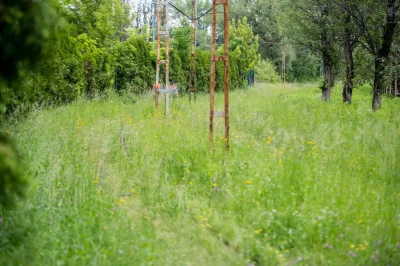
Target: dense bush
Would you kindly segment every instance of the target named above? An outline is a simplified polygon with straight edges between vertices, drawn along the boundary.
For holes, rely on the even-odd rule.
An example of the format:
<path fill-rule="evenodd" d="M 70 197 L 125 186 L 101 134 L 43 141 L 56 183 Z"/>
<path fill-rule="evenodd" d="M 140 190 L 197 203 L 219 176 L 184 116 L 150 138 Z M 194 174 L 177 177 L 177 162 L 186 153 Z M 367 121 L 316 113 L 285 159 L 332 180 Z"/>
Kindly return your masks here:
<path fill-rule="evenodd" d="M 281 79 L 277 73 L 274 64 L 269 61 L 265 60 L 261 60 L 256 66 L 255 71 L 255 77 L 257 81 L 259 81 L 271 83 L 276 83 L 281 81 Z"/>

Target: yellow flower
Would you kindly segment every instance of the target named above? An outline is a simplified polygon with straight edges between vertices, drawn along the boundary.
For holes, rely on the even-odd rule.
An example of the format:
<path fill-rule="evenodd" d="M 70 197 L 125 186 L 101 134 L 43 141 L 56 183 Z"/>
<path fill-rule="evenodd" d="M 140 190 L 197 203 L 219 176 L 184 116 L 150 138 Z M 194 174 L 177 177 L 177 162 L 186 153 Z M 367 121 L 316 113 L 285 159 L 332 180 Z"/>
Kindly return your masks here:
<path fill-rule="evenodd" d="M 259 234 L 264 230 L 260 229 L 257 229 L 259 230 L 255 230 L 254 232 L 255 234 Z"/>
<path fill-rule="evenodd" d="M 354 249 L 355 247 L 354 243 L 353 245 L 352 243 L 350 246 L 351 249 Z"/>
<path fill-rule="evenodd" d="M 212 186 L 215 187 L 218 185 L 215 183 L 214 182 Z"/>
<path fill-rule="evenodd" d="M 135 193 L 135 189 L 131 189 L 130 191 L 131 193 Z"/>
<path fill-rule="evenodd" d="M 245 184 L 248 185 L 249 185 L 253 182 L 250 180 L 245 180 Z"/>
<path fill-rule="evenodd" d="M 99 182 L 99 178 L 97 178 L 92 181 L 94 184 Z"/>
<path fill-rule="evenodd" d="M 192 182 L 190 180 L 188 184 L 191 185 L 192 185 Z"/>
<path fill-rule="evenodd" d="M 360 219 L 358 222 L 361 223 L 364 221 Z"/>
<path fill-rule="evenodd" d="M 312 145 L 315 143 L 311 141 L 307 141 L 307 144 Z"/>

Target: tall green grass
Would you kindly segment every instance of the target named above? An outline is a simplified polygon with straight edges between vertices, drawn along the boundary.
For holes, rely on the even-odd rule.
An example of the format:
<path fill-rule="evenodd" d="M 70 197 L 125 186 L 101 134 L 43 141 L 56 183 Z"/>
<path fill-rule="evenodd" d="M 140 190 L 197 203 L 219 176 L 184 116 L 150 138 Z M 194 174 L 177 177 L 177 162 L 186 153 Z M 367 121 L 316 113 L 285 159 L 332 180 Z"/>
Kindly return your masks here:
<path fill-rule="evenodd" d="M 354 92 L 354 105 L 341 104 L 340 87 L 335 88 L 330 104 L 320 101 L 320 91 L 313 85 L 280 87 L 268 85 L 259 85 L 248 90 L 231 92 L 231 151 L 226 158 L 223 119 L 216 118 L 214 151 L 210 153 L 208 142 L 209 95 L 200 95 L 195 104 L 184 97 L 172 101 L 170 118 L 165 118 L 162 113 L 164 106 L 160 103 L 159 113 L 154 113 L 152 97 L 140 97 L 134 103 L 127 98 L 113 97 L 107 100 L 79 101 L 67 106 L 39 111 L 5 128 L 20 147 L 31 185 L 26 197 L 14 211 L 0 213 L 0 265 L 396 265 L 400 260 L 400 99 L 385 99 L 383 109 L 375 113 L 370 111 L 370 89 L 365 86 Z M 215 110 L 222 110 L 223 95 L 217 94 Z"/>

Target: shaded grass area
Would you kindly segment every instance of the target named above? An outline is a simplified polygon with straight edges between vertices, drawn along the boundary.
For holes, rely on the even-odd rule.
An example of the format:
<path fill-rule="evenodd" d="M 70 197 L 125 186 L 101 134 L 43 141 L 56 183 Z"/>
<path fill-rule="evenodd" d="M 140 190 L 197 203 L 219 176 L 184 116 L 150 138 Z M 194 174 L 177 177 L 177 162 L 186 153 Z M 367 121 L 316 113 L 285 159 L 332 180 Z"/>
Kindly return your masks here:
<path fill-rule="evenodd" d="M 216 119 L 214 152 L 210 154 L 208 143 L 208 119 L 209 99 L 207 95 L 199 96 L 196 103 L 189 103 L 187 98 L 173 99 L 169 118 L 154 112 L 152 99 L 148 97 L 138 98 L 135 103 L 116 97 L 108 100 L 80 101 L 67 106 L 37 112 L 6 129 L 19 146 L 24 158 L 31 185 L 25 201 L 20 202 L 16 210 L 1 214 L 3 221 L 0 225 L 0 265 L 33 265 L 367 265 L 394 265 L 400 261 L 400 108 L 399 99 L 385 99 L 383 111 L 370 112 L 370 89 L 365 86 L 354 92 L 354 104 L 350 106 L 341 103 L 340 88 L 335 88 L 331 103 L 321 103 L 319 90 L 314 85 L 279 87 L 262 84 L 245 91 L 231 92 L 231 149 L 228 160 L 224 155 L 223 119 Z M 223 110 L 223 95 L 217 94 L 215 110 Z"/>

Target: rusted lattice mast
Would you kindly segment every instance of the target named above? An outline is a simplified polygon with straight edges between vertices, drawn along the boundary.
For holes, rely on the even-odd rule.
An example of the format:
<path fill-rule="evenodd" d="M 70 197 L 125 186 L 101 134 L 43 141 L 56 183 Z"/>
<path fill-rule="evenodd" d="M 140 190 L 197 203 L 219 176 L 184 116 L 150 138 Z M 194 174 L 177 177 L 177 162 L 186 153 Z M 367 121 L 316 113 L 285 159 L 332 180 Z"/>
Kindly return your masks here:
<path fill-rule="evenodd" d="M 210 85 L 210 133 L 209 138 L 210 144 L 210 148 L 213 148 L 214 140 L 214 115 L 217 117 L 225 117 L 225 134 L 226 150 L 229 151 L 229 59 L 228 57 L 229 53 L 228 49 L 229 33 L 229 0 L 213 0 L 212 9 L 212 31 L 211 54 L 211 62 Z M 224 61 L 224 94 L 225 98 L 224 105 L 224 112 L 215 112 L 214 109 L 215 83 L 215 66 L 217 61 Z M 216 56 L 216 16 L 217 12 L 216 8 L 218 4 L 222 4 L 224 7 L 224 56 Z"/>
<path fill-rule="evenodd" d="M 190 61 L 190 71 L 189 92 L 189 101 L 191 101 L 191 97 L 193 93 L 194 96 L 194 101 L 196 101 L 197 72 L 196 71 L 196 44 L 197 16 L 197 0 L 192 0 L 192 13 L 191 28 L 191 32 Z"/>
<path fill-rule="evenodd" d="M 156 72 L 156 84 L 161 90 L 162 88 L 160 81 L 160 64 L 165 64 L 165 96 L 166 108 L 165 115 L 168 116 L 169 114 L 169 89 L 168 91 L 169 85 L 169 42 L 168 19 L 168 0 L 159 0 L 158 5 L 158 28 L 157 49 Z M 165 60 L 161 60 L 161 36 L 165 36 Z M 155 108 L 158 109 L 158 99 L 159 93 L 156 89 L 155 98 Z M 164 21 L 161 20 L 164 18 Z"/>

